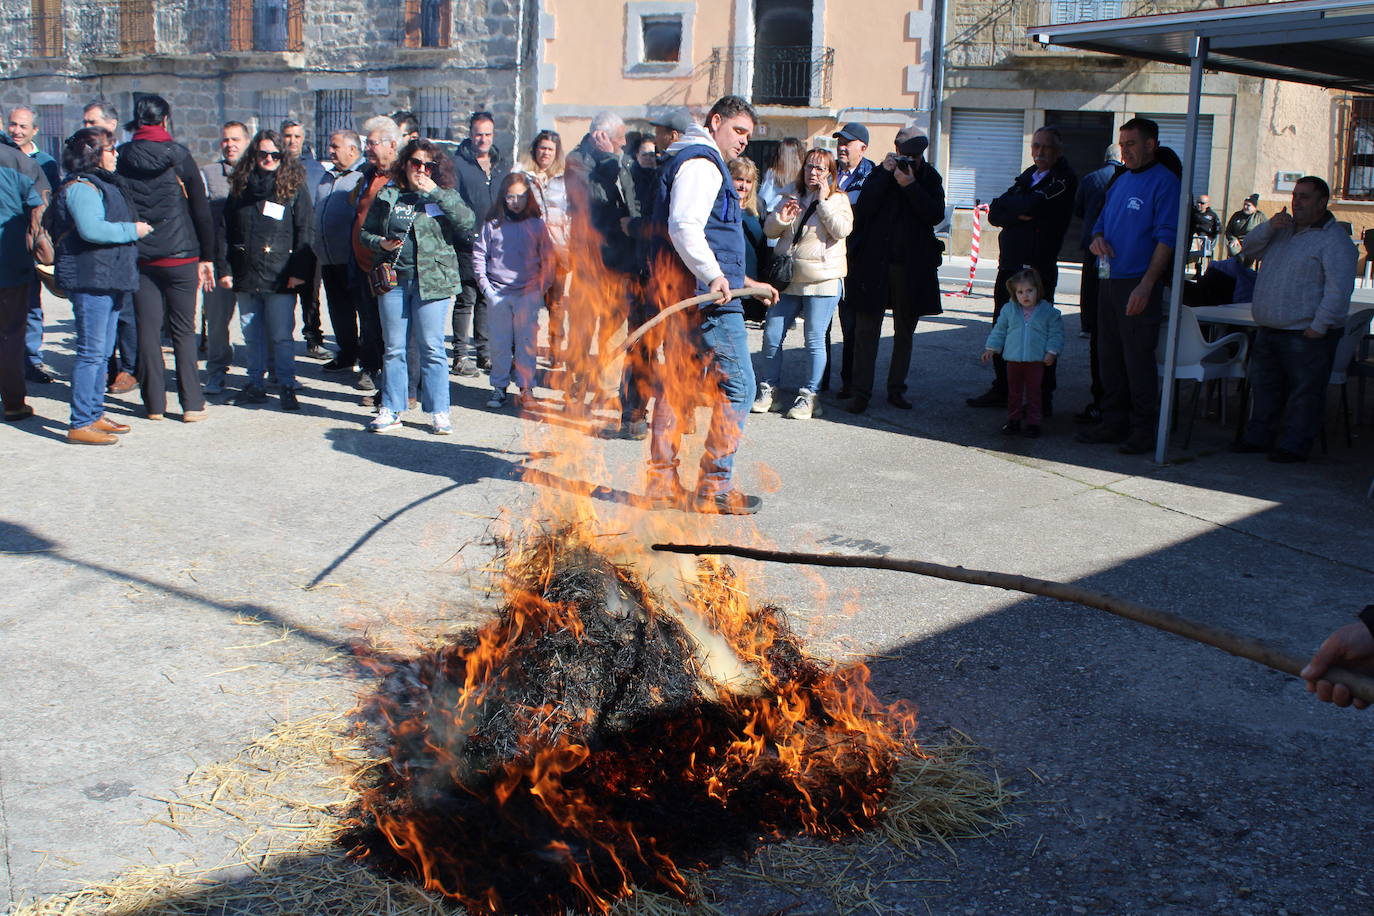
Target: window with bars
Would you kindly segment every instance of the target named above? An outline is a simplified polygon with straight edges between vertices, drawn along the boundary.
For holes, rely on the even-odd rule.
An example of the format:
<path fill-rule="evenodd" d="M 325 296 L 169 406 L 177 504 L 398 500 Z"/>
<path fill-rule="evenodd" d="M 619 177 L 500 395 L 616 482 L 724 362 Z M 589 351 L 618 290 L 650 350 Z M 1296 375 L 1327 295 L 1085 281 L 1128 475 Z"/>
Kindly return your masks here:
<path fill-rule="evenodd" d="M 1351 99 L 1341 137 L 1343 150 L 1342 161 L 1342 179 L 1336 191 L 1338 197 L 1351 200 L 1374 200 L 1374 98 Z"/>
<path fill-rule="evenodd" d="M 64 118 L 64 106 L 59 104 L 42 104 L 37 106 L 38 133 L 37 146 L 60 163 L 62 158 L 61 153 L 65 135 Z"/>
<path fill-rule="evenodd" d="M 424 136 L 433 139 L 449 139 L 451 134 L 452 112 L 452 96 L 448 87 L 420 88 L 417 100 L 416 115 L 420 122 Z"/>
<path fill-rule="evenodd" d="M 119 52 L 124 55 L 138 55 L 155 53 L 155 40 L 154 9 L 152 0 L 119 0 L 118 7 L 119 37 Z"/>
<path fill-rule="evenodd" d="M 300 51 L 303 47 L 304 0 L 230 0 L 230 46 L 232 51 Z"/>
<path fill-rule="evenodd" d="M 291 116 L 291 104 L 293 92 L 285 90 L 264 90 L 259 92 L 258 102 L 259 116 L 259 129 L 269 129 L 275 131 L 279 131 L 283 121 Z"/>
<path fill-rule="evenodd" d="M 1122 0 L 1049 0 L 1050 23 L 1055 24 L 1118 18 L 1122 13 Z"/>
<path fill-rule="evenodd" d="M 63 21 L 61 0 L 32 0 L 32 55 L 38 57 L 61 57 L 64 51 L 63 32 Z"/>
<path fill-rule="evenodd" d="M 402 42 L 404 47 L 423 48 L 445 48 L 450 46 L 452 17 L 450 0 L 404 0 Z"/>
<path fill-rule="evenodd" d="M 355 129 L 353 112 L 353 90 L 349 89 L 316 90 L 315 138 L 318 145 L 325 145 L 333 132 L 346 129 L 351 130 Z"/>

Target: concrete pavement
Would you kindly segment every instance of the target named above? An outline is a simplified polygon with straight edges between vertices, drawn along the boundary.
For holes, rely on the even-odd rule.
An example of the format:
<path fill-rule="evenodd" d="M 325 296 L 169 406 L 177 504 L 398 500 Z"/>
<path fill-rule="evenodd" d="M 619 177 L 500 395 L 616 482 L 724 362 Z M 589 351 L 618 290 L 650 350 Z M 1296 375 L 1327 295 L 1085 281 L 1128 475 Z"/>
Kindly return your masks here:
<path fill-rule="evenodd" d="M 528 504 L 535 489 L 517 478 L 529 450 L 528 421 L 485 410 L 481 380 L 455 380 L 454 437 L 436 439 L 417 426 L 389 436 L 368 435 L 355 393 L 301 357 L 302 414 L 214 405 L 205 424 L 140 421 L 130 396 L 111 403 L 136 429 L 115 449 L 65 445 L 66 383 L 32 389 L 39 419 L 0 427 L 0 451 L 9 470 L 0 527 L 0 808 L 4 863 L 0 901 L 11 902 L 110 877 L 135 862 L 214 861 L 225 850 L 147 821 L 196 764 L 229 757 L 276 722 L 348 705 L 358 685 L 340 650 L 350 638 L 460 629 L 482 619 L 493 518 Z M 890 573 L 756 567 L 765 596 L 790 607 L 820 653 L 874 652 L 877 689 L 920 705 L 923 729 L 960 728 L 988 747 L 1023 796 L 1020 825 L 996 839 L 955 844 L 959 860 L 929 855 L 908 866 L 936 890 L 884 890 L 889 912 L 980 913 L 1097 912 L 1368 913 L 1369 716 L 1317 705 L 1296 681 L 1239 659 L 1073 605 Z M 1200 419 L 1191 450 L 1167 467 L 1073 442 L 1070 415 L 1086 398 L 1086 349 L 1071 309 L 1056 412 L 1040 441 L 1003 438 L 1000 413 L 963 407 L 989 380 L 977 362 L 992 300 L 978 289 L 919 326 L 909 413 L 879 403 L 857 419 L 827 398 L 825 417 L 809 422 L 751 416 L 739 468 L 745 486 L 769 491 L 757 529 L 782 548 L 873 551 L 1076 582 L 1247 633 L 1303 655 L 1374 596 L 1374 545 L 1364 493 L 1374 469 L 1368 425 L 1348 449 L 1330 419 L 1330 452 L 1286 468 L 1224 451 L 1229 429 Z M 606 485 L 633 491 L 642 443 L 610 441 Z M 65 379 L 71 359 L 69 306 L 50 301 L 49 360 Z M 724 518 L 710 523 L 727 539 L 747 523 Z M 831 912 L 799 894 L 795 913 Z M 800 370 L 800 351 L 789 350 L 789 379 Z"/>

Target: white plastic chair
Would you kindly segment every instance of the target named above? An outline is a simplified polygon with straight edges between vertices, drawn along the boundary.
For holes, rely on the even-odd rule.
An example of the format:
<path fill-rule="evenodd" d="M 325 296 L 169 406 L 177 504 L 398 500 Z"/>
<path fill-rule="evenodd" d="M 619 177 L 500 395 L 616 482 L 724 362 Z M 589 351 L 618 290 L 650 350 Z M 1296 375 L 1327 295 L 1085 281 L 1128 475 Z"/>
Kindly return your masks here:
<path fill-rule="evenodd" d="M 1349 404 L 1347 383 L 1350 370 L 1355 359 L 1357 348 L 1368 332 L 1371 321 L 1374 317 L 1374 309 L 1364 309 L 1349 316 L 1345 328 L 1345 332 L 1336 348 L 1329 384 L 1341 386 L 1341 407 L 1345 428 L 1347 447 L 1352 447 L 1352 428 Z"/>
<path fill-rule="evenodd" d="M 1240 331 L 1230 333 L 1210 342 L 1204 338 L 1196 316 L 1189 307 L 1183 307 L 1180 313 L 1178 344 L 1173 379 L 1164 379 L 1164 384 L 1172 384 L 1183 379 L 1190 379 L 1196 382 L 1184 445 L 1185 449 L 1189 446 L 1200 394 L 1205 382 L 1233 379 L 1244 380 L 1246 376 L 1246 359 L 1249 341 L 1245 333 Z M 1162 327 L 1160 344 L 1157 348 L 1157 371 L 1162 379 L 1165 371 L 1164 358 L 1168 329 L 1167 324 Z"/>

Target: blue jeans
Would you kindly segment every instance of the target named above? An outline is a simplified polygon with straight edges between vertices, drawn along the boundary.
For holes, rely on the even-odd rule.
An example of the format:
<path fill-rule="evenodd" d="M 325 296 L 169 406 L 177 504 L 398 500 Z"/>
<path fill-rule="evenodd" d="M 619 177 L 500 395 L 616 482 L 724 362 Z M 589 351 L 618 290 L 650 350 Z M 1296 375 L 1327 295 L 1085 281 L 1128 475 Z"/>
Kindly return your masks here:
<path fill-rule="evenodd" d="M 763 381 L 776 388 L 780 385 L 783 360 L 783 342 L 799 314 L 804 320 L 804 337 L 808 360 L 808 368 L 802 388 L 814 392 L 818 391 L 826 363 L 827 355 L 825 332 L 839 302 L 839 296 L 803 296 L 784 294 L 769 311 L 765 322 L 760 374 Z"/>
<path fill-rule="evenodd" d="M 720 391 L 712 399 L 712 415 L 700 467 L 696 493 L 707 497 L 730 490 L 735 453 L 755 394 L 755 381 L 743 313 L 712 313 L 700 319 L 692 341 L 678 346 L 698 346 L 707 373 Z M 676 479 L 682 430 L 673 401 L 692 403 L 691 392 L 660 392 L 654 406 L 650 447 L 649 482 L 651 489 Z"/>
<path fill-rule="evenodd" d="M 1320 431 L 1335 351 L 1343 330 L 1335 330 L 1318 339 L 1307 338 L 1303 332 L 1275 330 L 1261 327 L 1257 332 L 1250 353 L 1248 374 L 1253 394 L 1251 412 L 1244 434 L 1245 441 L 1258 446 L 1274 446 L 1293 453 L 1306 456 Z M 1287 421 L 1280 434 L 1275 427 L 1287 410 Z"/>
<path fill-rule="evenodd" d="M 71 291 L 69 297 L 73 308 L 76 333 L 76 357 L 72 371 L 70 425 L 73 430 L 89 426 L 103 416 L 108 362 L 114 347 L 120 312 L 133 309 L 132 291 L 84 292 Z"/>
<path fill-rule="evenodd" d="M 42 284 L 35 278 L 29 287 L 29 305 L 25 341 L 27 364 L 34 369 L 41 369 L 43 364 L 42 351 L 44 328 L 44 316 L 41 301 Z"/>
<path fill-rule="evenodd" d="M 418 280 L 405 279 L 378 299 L 383 333 L 384 350 L 382 389 L 382 406 L 398 414 L 406 409 L 409 384 L 407 340 L 414 332 L 421 379 L 420 393 L 423 410 L 427 413 L 447 413 L 450 408 L 448 368 L 445 352 L 445 326 L 449 313 L 448 298 L 425 301 L 420 300 Z"/>
<path fill-rule="evenodd" d="M 248 384 L 261 389 L 267 371 L 270 341 L 271 365 L 282 390 L 297 388 L 294 372 L 294 338 L 296 296 L 292 293 L 240 293 L 236 295 L 241 327 L 245 343 Z"/>

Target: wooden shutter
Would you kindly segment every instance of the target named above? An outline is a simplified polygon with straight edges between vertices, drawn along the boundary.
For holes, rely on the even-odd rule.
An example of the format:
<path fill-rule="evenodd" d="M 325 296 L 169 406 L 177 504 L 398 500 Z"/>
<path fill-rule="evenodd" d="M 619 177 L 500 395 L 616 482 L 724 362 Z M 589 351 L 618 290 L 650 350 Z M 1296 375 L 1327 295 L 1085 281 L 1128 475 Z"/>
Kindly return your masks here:
<path fill-rule="evenodd" d="M 230 7 L 230 51 L 244 52 L 253 50 L 253 0 L 231 0 Z"/>
<path fill-rule="evenodd" d="M 290 51 L 303 51 L 303 34 L 304 0 L 289 0 L 287 14 L 287 46 Z"/>
<path fill-rule="evenodd" d="M 416 48 L 421 46 L 421 29 L 420 25 L 422 0 L 404 0 L 402 28 L 403 36 L 403 47 Z"/>

